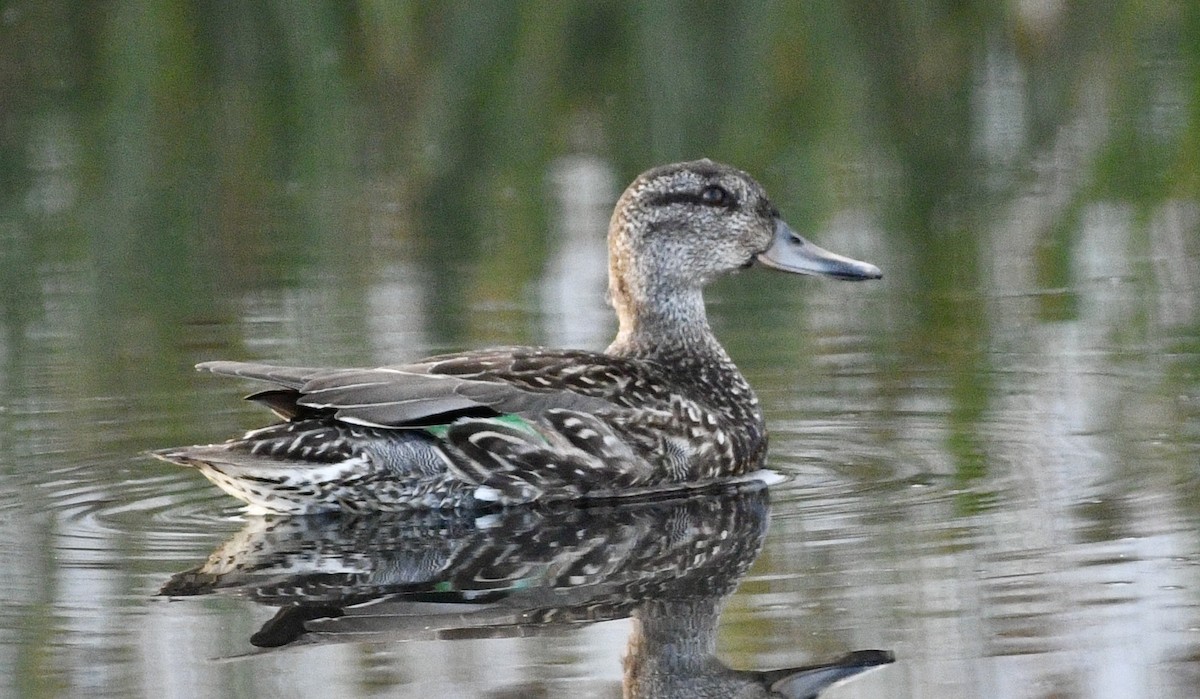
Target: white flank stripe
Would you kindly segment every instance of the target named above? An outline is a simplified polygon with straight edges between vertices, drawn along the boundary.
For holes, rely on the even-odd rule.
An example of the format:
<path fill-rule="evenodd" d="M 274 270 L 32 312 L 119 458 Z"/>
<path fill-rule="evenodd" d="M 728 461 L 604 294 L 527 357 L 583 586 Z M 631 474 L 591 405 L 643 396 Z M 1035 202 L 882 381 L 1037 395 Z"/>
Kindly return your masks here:
<path fill-rule="evenodd" d="M 498 502 L 501 496 L 500 493 L 497 489 L 487 486 L 478 486 L 474 492 L 475 499 L 485 502 Z"/>

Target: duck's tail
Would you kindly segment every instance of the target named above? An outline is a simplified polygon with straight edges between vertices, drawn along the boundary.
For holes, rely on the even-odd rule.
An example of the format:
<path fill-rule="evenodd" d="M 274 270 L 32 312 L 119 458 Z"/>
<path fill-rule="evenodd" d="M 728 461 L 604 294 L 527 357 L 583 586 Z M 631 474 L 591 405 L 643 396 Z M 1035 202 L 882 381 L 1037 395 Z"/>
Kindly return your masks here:
<path fill-rule="evenodd" d="M 324 419 L 280 424 L 248 433 L 245 437 L 224 443 L 165 449 L 151 452 L 152 456 L 174 464 L 197 468 L 203 475 L 227 493 L 247 503 L 254 513 L 306 514 L 333 511 L 395 510 L 416 507 L 435 508 L 455 505 L 452 499 L 463 496 L 454 485 L 435 439 L 422 431 L 397 430 L 381 431 L 353 426 L 343 426 Z"/>

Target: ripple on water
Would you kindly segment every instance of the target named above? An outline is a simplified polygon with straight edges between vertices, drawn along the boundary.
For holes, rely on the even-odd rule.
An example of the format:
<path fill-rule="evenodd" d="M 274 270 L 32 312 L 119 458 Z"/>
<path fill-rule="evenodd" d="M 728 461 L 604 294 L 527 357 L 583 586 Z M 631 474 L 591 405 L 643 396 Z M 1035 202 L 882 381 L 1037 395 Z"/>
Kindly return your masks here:
<path fill-rule="evenodd" d="M 885 498 L 891 502 L 918 498 L 926 500 L 952 496 L 954 466 L 943 449 L 946 439 L 943 427 L 944 417 L 936 408 L 910 409 L 899 416 L 878 411 L 835 409 L 831 406 L 816 405 L 804 410 L 780 411 L 769 417 L 771 433 L 770 467 L 788 475 L 789 482 L 773 490 L 772 499 L 780 516 L 858 507 L 863 499 Z"/>
<path fill-rule="evenodd" d="M 64 468 L 39 485 L 57 522 L 55 545 L 61 551 L 120 551 L 122 555 L 134 555 L 141 560 L 192 558 L 210 548 L 215 536 L 236 530 L 240 525 L 240 509 L 196 474 L 182 470 L 166 473 L 152 473 L 153 467 L 106 468 L 108 464 L 93 464 Z"/>

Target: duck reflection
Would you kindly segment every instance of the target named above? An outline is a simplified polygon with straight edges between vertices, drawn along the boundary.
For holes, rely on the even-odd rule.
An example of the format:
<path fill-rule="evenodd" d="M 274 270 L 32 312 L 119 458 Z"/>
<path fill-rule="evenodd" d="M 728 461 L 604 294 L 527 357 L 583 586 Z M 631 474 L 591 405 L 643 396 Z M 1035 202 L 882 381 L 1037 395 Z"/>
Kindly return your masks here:
<path fill-rule="evenodd" d="M 858 651 L 826 665 L 758 672 L 727 669 L 715 656 L 717 621 L 722 606 L 761 549 L 767 528 L 768 498 L 760 485 L 742 485 L 708 496 L 535 509 L 520 508 L 479 515 L 433 512 L 289 518 L 255 518 L 197 568 L 172 576 L 160 594 L 183 597 L 221 592 L 241 595 L 280 609 L 249 641 L 262 648 L 315 643 L 525 636 L 568 625 L 632 617 L 635 623 L 626 654 L 624 691 L 626 697 L 814 697 L 832 684 L 894 659 L 888 651 Z"/>

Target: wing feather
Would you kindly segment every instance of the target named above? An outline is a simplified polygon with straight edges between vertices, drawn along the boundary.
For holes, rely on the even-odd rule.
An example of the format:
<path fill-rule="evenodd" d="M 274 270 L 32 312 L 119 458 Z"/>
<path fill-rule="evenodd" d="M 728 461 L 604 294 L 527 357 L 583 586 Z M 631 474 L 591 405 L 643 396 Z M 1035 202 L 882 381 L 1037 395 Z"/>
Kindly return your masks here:
<path fill-rule="evenodd" d="M 322 374 L 330 374 L 330 370 L 325 369 L 298 367 L 286 367 L 248 362 L 226 361 L 208 361 L 196 365 L 196 370 L 212 372 L 219 375 L 232 376 L 269 382 L 289 388 L 298 389 L 315 376 Z"/>
<path fill-rule="evenodd" d="M 501 414 L 514 413 L 536 418 L 548 410 L 561 409 L 594 412 L 621 409 L 605 395 L 587 395 L 565 386 L 546 387 L 546 369 L 571 365 L 559 358 L 548 361 L 533 357 L 514 357 L 499 351 L 481 355 L 461 355 L 413 364 L 367 369 L 334 370 L 223 361 L 201 363 L 197 368 L 219 374 L 265 381 L 295 391 L 296 415 L 306 411 L 332 411 L 335 417 L 350 423 L 382 427 L 401 427 L 430 424 L 440 417 L 450 418 L 468 413 Z M 529 372 L 536 367 L 539 381 L 530 381 Z M 288 410 L 266 403 L 288 418 Z M 264 402 L 261 391 L 254 399 Z M 521 372 L 513 372 L 514 365 L 520 365 Z M 432 373 L 448 370 L 455 373 Z"/>

